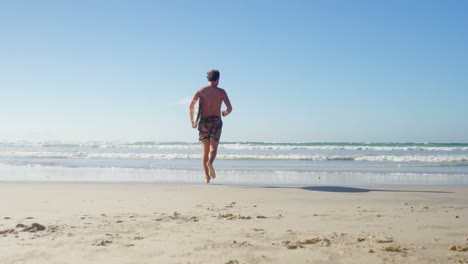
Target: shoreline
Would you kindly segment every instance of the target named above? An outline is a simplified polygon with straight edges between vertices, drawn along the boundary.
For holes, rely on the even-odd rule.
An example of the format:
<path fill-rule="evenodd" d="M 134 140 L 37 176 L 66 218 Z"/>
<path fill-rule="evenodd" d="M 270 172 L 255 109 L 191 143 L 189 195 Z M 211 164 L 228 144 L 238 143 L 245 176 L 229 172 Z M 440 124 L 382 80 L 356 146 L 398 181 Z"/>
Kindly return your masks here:
<path fill-rule="evenodd" d="M 381 185 L 412 186 L 468 186 L 468 175 L 462 174 L 426 174 L 396 173 L 382 174 L 369 172 L 363 173 L 344 172 L 340 173 L 316 172 L 263 171 L 248 171 L 226 170 L 222 167 L 215 167 L 219 176 L 213 183 L 229 185 L 252 185 L 256 186 L 269 185 L 281 186 L 292 185 L 328 185 L 351 186 L 377 186 Z M 204 174 L 201 168 L 197 170 L 183 170 L 152 168 L 112 168 L 88 167 L 33 166 L 0 165 L 0 182 L 35 182 L 64 183 L 68 182 L 79 183 L 136 183 L 159 184 L 195 184 L 204 182 Z"/>
<path fill-rule="evenodd" d="M 468 259 L 468 195 L 468 186 L 326 186 L 318 185 L 296 186 L 258 186 L 186 184 L 122 183 L 0 183 L 0 247 L 4 249 L 0 259 L 2 263 L 229 263 L 318 263 L 322 262 L 343 263 L 466 263 Z M 24 231 L 27 227 L 31 228 L 34 222 L 44 226 L 45 230 Z"/>

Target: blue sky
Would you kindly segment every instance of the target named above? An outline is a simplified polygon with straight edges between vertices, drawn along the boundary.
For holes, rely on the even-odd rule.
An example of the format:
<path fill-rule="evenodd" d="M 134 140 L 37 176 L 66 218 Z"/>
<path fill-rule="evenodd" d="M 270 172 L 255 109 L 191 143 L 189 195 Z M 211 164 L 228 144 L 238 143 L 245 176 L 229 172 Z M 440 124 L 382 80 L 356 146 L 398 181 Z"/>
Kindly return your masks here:
<path fill-rule="evenodd" d="M 234 109 L 233 114 L 224 119 L 223 141 L 319 142 L 324 141 L 391 142 L 468 142 L 468 15 L 468 1 L 445 1 L 187 1 L 58 1 L 1 1 L 0 6 L 0 140 L 68 140 L 197 141 L 197 132 L 190 127 L 187 101 L 199 87 L 206 84 L 206 72 L 214 68 L 221 70 L 220 86 L 228 92 Z"/>

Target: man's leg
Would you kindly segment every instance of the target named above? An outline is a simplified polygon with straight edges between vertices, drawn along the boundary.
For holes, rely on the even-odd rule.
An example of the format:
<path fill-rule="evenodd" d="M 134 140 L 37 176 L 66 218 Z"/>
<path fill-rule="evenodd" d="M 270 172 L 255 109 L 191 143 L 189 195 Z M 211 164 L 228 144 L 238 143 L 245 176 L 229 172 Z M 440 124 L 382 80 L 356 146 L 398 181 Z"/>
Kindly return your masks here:
<path fill-rule="evenodd" d="M 216 157 L 217 153 L 218 146 L 219 142 L 215 140 L 211 140 L 210 142 L 209 140 L 209 157 L 207 162 L 206 165 L 209 171 L 209 174 L 212 179 L 216 178 L 216 174 L 214 169 L 213 167 L 213 163 Z"/>
<path fill-rule="evenodd" d="M 210 141 L 209 139 L 205 139 L 200 142 L 202 142 L 203 150 L 203 165 L 205 173 L 205 177 L 206 183 L 209 183 L 211 178 L 210 179 L 209 173 L 209 169 L 207 166 L 207 165 L 209 161 L 210 145 Z"/>

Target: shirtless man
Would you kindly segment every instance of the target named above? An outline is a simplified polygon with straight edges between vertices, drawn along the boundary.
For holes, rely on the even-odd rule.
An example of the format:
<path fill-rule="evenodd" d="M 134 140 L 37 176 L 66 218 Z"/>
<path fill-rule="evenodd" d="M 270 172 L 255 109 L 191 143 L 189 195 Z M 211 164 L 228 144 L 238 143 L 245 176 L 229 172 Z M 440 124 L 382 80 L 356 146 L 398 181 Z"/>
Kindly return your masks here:
<path fill-rule="evenodd" d="M 213 167 L 213 163 L 216 157 L 219 142 L 222 130 L 222 125 L 221 114 L 224 118 L 232 112 L 232 107 L 230 101 L 226 92 L 218 86 L 220 74 L 218 70 L 212 70 L 206 74 L 209 82 L 208 86 L 203 87 L 196 92 L 189 107 L 190 111 L 190 118 L 193 129 L 197 127 L 194 118 L 194 106 L 197 101 L 201 100 L 200 108 L 201 114 L 201 118 L 198 125 L 199 135 L 199 139 L 202 143 L 203 147 L 203 167 L 204 167 L 206 183 L 208 183 L 217 176 Z M 223 101 L 227 108 L 225 111 L 221 111 L 221 108 Z"/>

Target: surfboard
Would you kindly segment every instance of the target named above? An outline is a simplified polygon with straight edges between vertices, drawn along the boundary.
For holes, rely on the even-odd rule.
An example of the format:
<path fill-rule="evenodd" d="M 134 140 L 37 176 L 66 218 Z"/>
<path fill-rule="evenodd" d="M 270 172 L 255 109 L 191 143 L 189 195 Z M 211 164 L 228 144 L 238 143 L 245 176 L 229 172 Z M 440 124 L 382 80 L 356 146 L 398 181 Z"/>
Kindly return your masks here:
<path fill-rule="evenodd" d="M 195 128 L 197 128 L 199 124 L 201 117 L 201 97 L 200 99 L 199 97 L 198 102 L 195 107 L 194 114 L 196 116 L 195 121 Z"/>

